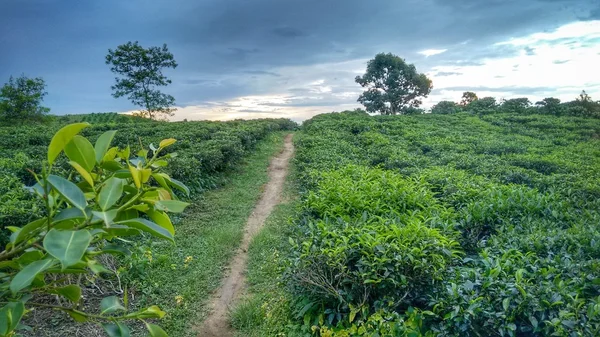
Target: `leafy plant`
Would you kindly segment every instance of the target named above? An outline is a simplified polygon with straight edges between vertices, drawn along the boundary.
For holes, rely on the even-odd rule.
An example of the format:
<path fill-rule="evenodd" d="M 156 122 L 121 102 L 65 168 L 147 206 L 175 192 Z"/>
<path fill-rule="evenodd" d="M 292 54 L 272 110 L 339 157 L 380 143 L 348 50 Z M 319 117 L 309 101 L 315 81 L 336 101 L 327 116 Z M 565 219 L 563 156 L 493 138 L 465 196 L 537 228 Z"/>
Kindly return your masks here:
<path fill-rule="evenodd" d="M 524 98 L 503 105 L 514 112 L 504 112 L 491 97 L 466 102 L 465 110 L 474 114 L 429 114 L 418 116 L 371 116 L 349 112 L 318 115 L 305 122 L 296 137 L 296 157 L 302 201 L 291 228 L 295 230 L 290 241 L 286 277 L 287 290 L 296 309 L 291 331 L 299 330 L 315 336 L 346 336 L 375 335 L 398 336 L 597 336 L 600 332 L 600 232 L 596 225 L 600 220 L 600 190 L 596 183 L 600 177 L 598 143 L 600 123 L 580 105 L 548 99 L 537 108 L 530 107 Z M 579 109 L 578 116 L 569 115 L 567 109 Z"/>
<path fill-rule="evenodd" d="M 129 313 L 127 293 L 121 301 L 115 295 L 104 298 L 96 312 L 87 312 L 82 309 L 82 289 L 78 280 L 70 275 L 91 272 L 97 274 L 109 272 L 98 258 L 104 254 L 116 255 L 129 253 L 121 243 L 124 237 L 148 234 L 157 238 L 174 241 L 174 228 L 167 213 L 181 213 L 188 204 L 177 199 L 174 188 L 188 194 L 188 187 L 163 172 L 173 154 L 163 154 L 165 149 L 175 143 L 176 139 L 164 139 L 155 147 L 151 144 L 149 149 L 140 149 L 133 157 L 129 145 L 125 148 L 110 147 L 116 131 L 108 131 L 99 136 L 94 145 L 78 134 L 90 124 L 76 123 L 61 128 L 51 140 L 41 174 L 33 173 L 37 182 L 30 190 L 44 203 L 44 215 L 22 227 L 10 227 L 12 234 L 6 248 L 0 254 L 1 281 L 0 288 L 5 305 L 0 310 L 0 336 L 15 336 L 23 326 L 19 323 L 30 308 L 46 307 L 64 311 L 77 322 L 91 321 L 101 323 L 109 336 L 129 336 L 129 329 L 123 321 L 138 319 L 144 322 L 151 336 L 167 336 L 162 329 L 145 319 L 161 318 L 166 314 L 155 306 Z M 67 178 L 55 174 L 55 162 L 64 151 L 72 168 Z M 36 298 L 43 294 L 55 294 L 68 304 L 39 303 Z"/>

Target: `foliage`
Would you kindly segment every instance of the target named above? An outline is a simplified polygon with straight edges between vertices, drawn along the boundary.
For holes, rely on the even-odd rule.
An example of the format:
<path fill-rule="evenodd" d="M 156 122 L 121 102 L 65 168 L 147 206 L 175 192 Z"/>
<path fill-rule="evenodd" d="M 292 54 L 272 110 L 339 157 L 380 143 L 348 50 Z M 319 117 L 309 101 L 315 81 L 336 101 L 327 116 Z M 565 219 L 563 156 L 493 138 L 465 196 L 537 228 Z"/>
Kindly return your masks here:
<path fill-rule="evenodd" d="M 463 111 L 481 115 L 485 114 L 506 113 L 514 113 L 523 115 L 534 114 L 548 114 L 558 116 L 562 115 L 600 118 L 600 102 L 593 100 L 584 90 L 582 94 L 573 101 L 561 103 L 560 99 L 549 97 L 537 102 L 532 106 L 531 102 L 526 97 L 502 100 L 500 104 L 496 104 L 496 99 L 492 97 L 486 97 L 478 99 L 476 94 L 472 92 L 465 92 L 460 103 L 458 105 L 450 101 L 442 101 L 432 107 L 431 112 L 435 114 L 445 114 L 459 112 Z"/>
<path fill-rule="evenodd" d="M 171 159 L 168 166 L 164 168 L 165 172 L 174 178 L 185 183 L 194 195 L 215 187 L 219 175 L 240 163 L 246 155 L 252 151 L 259 142 L 275 131 L 290 130 L 297 126 L 291 120 L 279 119 L 220 122 L 185 122 L 163 123 L 137 117 L 125 117 L 125 122 L 118 124 L 116 119 L 103 124 L 96 124 L 82 131 L 93 142 L 103 133 L 109 130 L 118 130 L 112 143 L 122 148 L 142 142 L 156 144 L 163 138 L 176 137 L 179 141 L 165 151 L 176 151 L 179 155 Z M 28 170 L 41 172 L 41 162 L 46 156 L 46 148 L 55 132 L 62 126 L 62 119 L 58 119 L 55 124 L 48 124 L 42 128 L 32 125 L 0 127 L 0 180 L 6 183 L 5 187 L 0 187 L 0 191 L 8 191 L 0 196 L 0 214 L 2 233 L 0 237 L 0 244 L 5 245 L 10 233 L 4 228 L 8 226 L 22 226 L 28 223 L 32 216 L 37 216 L 40 209 L 39 204 L 35 197 L 20 186 L 24 184 L 29 186 L 34 184 L 35 180 Z M 59 156 L 54 171 L 67 176 L 70 167 L 65 157 Z M 94 120 L 107 118 L 99 114 L 91 115 L 70 116 L 68 121 Z"/>
<path fill-rule="evenodd" d="M 562 108 L 560 104 L 561 103 L 560 99 L 549 97 L 550 98 L 545 98 L 541 101 L 536 102 L 535 105 L 539 108 L 540 112 L 548 114 L 561 115 L 561 112 Z"/>
<path fill-rule="evenodd" d="M 189 192 L 185 186 L 161 171 L 171 154 L 161 155 L 164 149 L 175 143 L 175 139 L 163 139 L 156 148 L 150 144 L 150 150 L 140 149 L 132 159 L 130 148 L 110 147 L 116 131 L 108 131 L 102 134 L 93 145 L 78 133 L 90 124 L 76 123 L 61 128 L 51 140 L 42 172 L 34 175 L 37 182 L 31 189 L 44 204 L 44 216 L 34 220 L 22 227 L 10 227 L 12 234 L 5 250 L 0 253 L 0 268 L 4 270 L 1 286 L 3 300 L 9 302 L 0 310 L 1 320 L 7 323 L 0 332 L 1 336 L 11 336 L 22 327 L 19 323 L 28 308 L 39 306 L 53 308 L 66 312 L 77 322 L 91 320 L 101 322 L 109 336 L 129 336 L 129 330 L 121 321 L 136 319 L 161 318 L 166 314 L 155 306 L 135 312 L 127 312 L 128 298 L 124 298 L 122 303 L 114 296 L 105 297 L 100 304 L 99 313 L 83 312 L 79 303 L 82 299 L 82 291 L 78 282 L 68 275 L 91 272 L 98 274 L 108 272 L 98 258 L 105 254 L 128 254 L 127 249 L 120 244 L 122 237 L 139 235 L 146 233 L 159 238 L 173 241 L 174 229 L 167 212 L 181 213 L 188 204 L 177 199 L 173 189 Z M 64 151 L 73 169 L 68 178 L 53 174 L 53 167 L 58 156 Z M 38 294 L 55 294 L 67 301 L 70 305 L 54 305 L 33 302 Z M 145 323 L 152 336 L 164 335 L 163 329 L 153 324 Z"/>
<path fill-rule="evenodd" d="M 470 104 L 478 99 L 478 96 L 473 92 L 464 92 L 462 96 L 461 101 L 459 104 L 464 107 L 468 106 Z"/>
<path fill-rule="evenodd" d="M 431 108 L 431 113 L 436 114 L 451 114 L 456 113 L 460 111 L 460 107 L 454 102 L 450 101 L 441 101 L 435 105 Z"/>
<path fill-rule="evenodd" d="M 483 114 L 493 112 L 497 106 L 495 98 L 491 97 L 483 97 L 483 98 L 475 100 L 471 102 L 466 106 L 467 110 L 476 113 Z"/>
<path fill-rule="evenodd" d="M 531 103 L 528 98 L 513 98 L 515 99 L 504 100 L 500 105 L 499 109 L 504 112 L 517 113 L 521 114 L 526 113 L 528 108 L 530 107 Z"/>
<path fill-rule="evenodd" d="M 173 54 L 169 52 L 165 43 L 162 47 L 152 47 L 145 49 L 137 41 L 118 46 L 113 52 L 110 48 L 105 63 L 111 65 L 111 71 L 124 77 L 115 79 L 117 83 L 111 87 L 115 98 L 126 96 L 134 104 L 144 108 L 139 112 L 139 116 L 155 119 L 162 119 L 173 115 L 175 110 L 171 107 L 176 103 L 173 96 L 161 92 L 155 87 L 166 86 L 172 82 L 161 71 L 165 68 L 176 68 L 177 64 L 174 59 Z"/>
<path fill-rule="evenodd" d="M 369 112 L 379 112 L 386 115 L 402 113 L 402 108 L 417 107 L 421 104 L 420 97 L 427 97 L 432 88 L 432 82 L 423 73 L 418 73 L 414 65 L 408 64 L 401 58 L 390 53 L 386 54 L 380 53 L 373 59 L 368 62 L 366 73 L 362 76 L 357 76 L 355 81 L 367 90 L 358 98 L 358 102 L 362 103 Z"/>
<path fill-rule="evenodd" d="M 8 81 L 0 90 L 0 119 L 14 123 L 18 120 L 39 120 L 45 114 L 51 109 L 41 106 L 44 96 L 48 93 L 45 91 L 46 85 L 42 78 L 29 78 L 23 75 L 15 79 L 11 76 Z"/>
<path fill-rule="evenodd" d="M 514 101 L 504 107 L 517 112 L 507 113 L 496 107 L 495 100 L 483 98 L 469 103 L 466 109 L 477 114 L 429 114 L 417 116 L 370 116 L 348 113 L 323 114 L 306 121 L 296 139 L 296 159 L 302 199 L 292 226 L 295 230 L 290 243 L 286 272 L 288 289 L 296 314 L 294 329 L 318 336 L 353 336 L 375 334 L 397 336 L 596 336 L 600 331 L 599 297 L 600 231 L 595 225 L 600 221 L 600 189 L 594 182 L 600 179 L 600 154 L 597 146 L 600 133 L 600 120 L 586 116 L 546 113 L 542 108 L 557 101 L 548 100 L 537 108 L 525 108 L 525 100 Z M 380 324 L 368 322 L 381 317 Z"/>

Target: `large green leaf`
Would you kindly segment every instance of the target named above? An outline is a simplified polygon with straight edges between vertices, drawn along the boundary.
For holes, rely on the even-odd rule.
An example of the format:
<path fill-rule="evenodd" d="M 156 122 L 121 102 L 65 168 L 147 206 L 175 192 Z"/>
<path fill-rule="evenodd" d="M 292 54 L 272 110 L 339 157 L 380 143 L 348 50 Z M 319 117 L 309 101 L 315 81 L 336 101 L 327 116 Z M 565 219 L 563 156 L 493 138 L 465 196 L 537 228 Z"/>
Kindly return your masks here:
<path fill-rule="evenodd" d="M 34 262 L 30 264 L 17 273 L 13 279 L 10 284 L 10 289 L 13 294 L 15 294 L 19 291 L 29 286 L 37 275 L 42 272 L 54 266 L 56 262 L 56 260 L 52 258 L 46 258 L 46 259 Z"/>
<path fill-rule="evenodd" d="M 159 326 L 154 324 L 149 324 L 151 323 L 144 322 L 149 332 L 151 337 L 168 337 L 167 333 Z"/>
<path fill-rule="evenodd" d="M 0 309 L 0 335 L 2 336 L 9 335 L 9 333 L 15 330 L 19 324 L 24 313 L 25 309 L 23 302 L 10 302 Z"/>
<path fill-rule="evenodd" d="M 189 196 L 190 192 L 189 188 L 186 185 L 179 181 L 173 178 L 169 177 L 168 182 L 173 186 L 178 189 L 182 191 L 188 196 Z"/>
<path fill-rule="evenodd" d="M 155 173 L 151 175 L 163 188 L 167 189 L 172 193 L 170 186 L 172 186 L 180 190 L 186 194 L 188 197 L 190 193 L 189 189 L 186 185 L 179 181 L 170 177 L 170 176 L 164 173 Z"/>
<path fill-rule="evenodd" d="M 114 172 L 123 169 L 123 167 L 117 162 L 113 160 L 104 160 L 101 165 L 102 168 L 109 171 Z"/>
<path fill-rule="evenodd" d="M 176 141 L 176 139 L 170 138 L 169 139 L 165 139 L 163 140 L 159 143 L 159 147 L 162 148 L 167 147 L 175 143 Z"/>
<path fill-rule="evenodd" d="M 121 310 L 125 310 L 124 306 L 122 305 L 116 296 L 110 296 L 102 299 L 101 304 L 100 302 L 101 315 L 103 315 L 115 312 Z"/>
<path fill-rule="evenodd" d="M 104 211 L 108 209 L 114 205 L 120 198 L 123 192 L 124 180 L 112 177 L 107 180 L 105 184 L 102 188 L 98 196 L 98 204 L 100 208 Z"/>
<path fill-rule="evenodd" d="M 160 226 L 155 223 L 145 219 L 141 218 L 137 218 L 133 219 L 124 220 L 117 223 L 124 225 L 144 231 L 149 233 L 157 237 L 167 239 L 174 242 L 173 235 L 166 229 Z"/>
<path fill-rule="evenodd" d="M 141 234 L 141 230 L 127 226 L 115 224 L 110 226 L 112 227 L 102 229 L 106 232 L 107 235 L 118 237 L 131 236 L 136 236 Z"/>
<path fill-rule="evenodd" d="M 155 203 L 155 207 L 160 210 L 166 211 L 168 212 L 179 213 L 183 212 L 185 208 L 190 204 L 188 203 L 176 200 L 162 200 Z"/>
<path fill-rule="evenodd" d="M 145 213 L 155 222 L 155 223 L 166 229 L 174 236 L 174 228 L 171 221 L 169 217 L 165 212 L 153 210 L 150 210 Z"/>
<path fill-rule="evenodd" d="M 21 242 L 30 238 L 32 234 L 36 233 L 40 228 L 44 228 L 47 224 L 47 218 L 42 218 L 29 223 L 16 232 L 11 235 L 11 242 L 15 245 Z"/>
<path fill-rule="evenodd" d="M 69 163 L 81 176 L 91 187 L 94 187 L 94 181 L 90 173 L 83 167 L 79 164 L 73 161 L 69 161 Z"/>
<path fill-rule="evenodd" d="M 83 313 L 74 309 L 68 310 L 60 309 L 66 311 L 76 322 L 80 322 L 81 323 L 86 322 L 89 320 L 87 316 Z"/>
<path fill-rule="evenodd" d="M 65 153 L 70 160 L 76 162 L 89 172 L 91 172 L 94 167 L 96 163 L 95 151 L 92 145 L 86 138 L 79 135 L 75 135 L 69 143 L 67 143 L 64 149 Z"/>
<path fill-rule="evenodd" d="M 125 325 L 119 322 L 115 322 L 117 323 L 103 323 L 102 325 L 109 337 L 130 337 L 130 332 L 129 328 Z"/>
<path fill-rule="evenodd" d="M 74 303 L 76 303 L 80 300 L 82 291 L 80 287 L 77 285 L 69 285 L 64 287 L 58 288 L 51 290 L 51 293 L 53 293 L 61 295 L 68 299 L 70 301 Z"/>
<path fill-rule="evenodd" d="M 93 214 L 95 218 L 100 219 L 103 221 L 106 227 L 110 227 L 112 224 L 114 219 L 116 218 L 118 211 L 117 209 L 112 209 L 114 210 L 109 210 L 104 212 L 92 211 Z"/>
<path fill-rule="evenodd" d="M 135 313 L 135 317 L 140 318 L 155 318 L 162 319 L 166 314 L 166 312 L 162 311 L 158 306 L 154 305 L 153 305 L 142 311 Z"/>
<path fill-rule="evenodd" d="M 52 223 L 53 224 L 63 221 L 68 220 L 80 219 L 84 219 L 87 217 L 85 212 L 78 208 L 66 208 L 59 213 L 53 218 Z"/>
<path fill-rule="evenodd" d="M 66 126 L 60 129 L 53 137 L 48 148 L 48 161 L 51 166 L 60 153 L 65 147 L 73 138 L 76 135 L 84 128 L 91 125 L 88 123 L 74 123 Z"/>
<path fill-rule="evenodd" d="M 83 192 L 73 183 L 59 176 L 53 175 L 49 175 L 47 179 L 50 184 L 62 196 L 71 204 L 76 207 L 83 211 L 87 205 L 85 197 Z"/>
<path fill-rule="evenodd" d="M 107 244 L 102 248 L 102 252 L 104 253 L 119 254 L 126 256 L 130 256 L 132 252 L 123 246 L 116 244 Z"/>
<path fill-rule="evenodd" d="M 117 131 L 113 130 L 112 131 L 108 131 L 102 134 L 97 140 L 95 144 L 96 162 L 101 163 L 104 156 L 108 150 L 113 139 Z"/>
<path fill-rule="evenodd" d="M 71 231 L 67 230 L 61 231 L 52 228 L 46 235 L 43 242 L 43 245 L 47 252 L 56 258 L 61 262 L 63 270 L 79 262 L 90 244 L 92 237 L 88 230 L 83 230 Z"/>

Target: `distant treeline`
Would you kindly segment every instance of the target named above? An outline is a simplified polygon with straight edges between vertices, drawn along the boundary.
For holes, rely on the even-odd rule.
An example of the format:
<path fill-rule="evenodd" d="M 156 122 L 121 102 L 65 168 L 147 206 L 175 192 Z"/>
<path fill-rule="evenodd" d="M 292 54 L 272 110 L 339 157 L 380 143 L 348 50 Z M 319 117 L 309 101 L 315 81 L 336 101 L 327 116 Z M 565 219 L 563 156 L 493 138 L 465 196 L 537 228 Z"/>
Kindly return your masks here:
<path fill-rule="evenodd" d="M 431 108 L 431 113 L 436 114 L 451 114 L 461 112 L 467 112 L 479 114 L 508 113 L 531 114 L 546 114 L 559 116 L 566 115 L 570 116 L 593 117 L 600 118 L 600 101 L 595 101 L 584 91 L 575 100 L 562 103 L 560 99 L 551 97 L 538 101 L 534 104 L 527 98 L 516 98 L 498 101 L 493 97 L 488 97 L 478 98 L 476 94 L 472 92 L 464 92 L 461 102 L 457 103 L 452 101 L 442 101 L 438 103 Z M 412 113 L 426 113 L 421 109 L 413 109 Z"/>

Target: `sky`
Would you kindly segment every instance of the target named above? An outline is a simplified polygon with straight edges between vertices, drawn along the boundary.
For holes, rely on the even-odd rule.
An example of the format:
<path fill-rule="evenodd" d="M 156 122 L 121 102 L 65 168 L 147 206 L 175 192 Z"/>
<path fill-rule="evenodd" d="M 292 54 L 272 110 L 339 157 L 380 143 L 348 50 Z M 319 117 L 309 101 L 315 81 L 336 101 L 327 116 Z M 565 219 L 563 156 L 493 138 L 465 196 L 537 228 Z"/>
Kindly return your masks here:
<path fill-rule="evenodd" d="M 136 108 L 124 98 L 113 99 L 110 88 L 115 76 L 103 61 L 109 49 L 130 41 L 138 41 L 145 47 L 166 44 L 180 66 L 164 72 L 173 82 L 163 90 L 175 97 L 178 110 L 174 119 L 179 120 L 285 117 L 300 121 L 319 113 L 357 108 L 361 87 L 353 80 L 364 72 L 368 61 L 380 52 L 390 52 L 404 58 L 433 80 L 433 90 L 422 106 L 427 108 L 441 100 L 459 101 L 463 91 L 475 91 L 480 97 L 493 96 L 497 98 L 529 97 L 533 101 L 546 97 L 573 100 L 584 88 L 595 100 L 600 98 L 600 0 L 220 0 L 96 0 L 0 0 L 0 84 L 12 76 L 42 77 L 46 81 L 48 94 L 44 102 L 54 114 L 131 111 Z"/>

